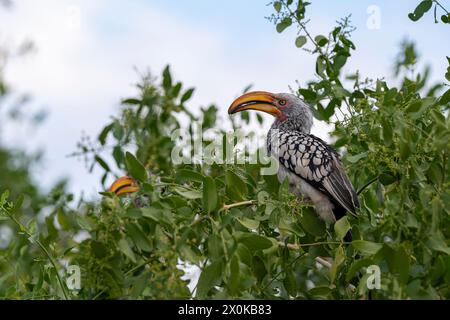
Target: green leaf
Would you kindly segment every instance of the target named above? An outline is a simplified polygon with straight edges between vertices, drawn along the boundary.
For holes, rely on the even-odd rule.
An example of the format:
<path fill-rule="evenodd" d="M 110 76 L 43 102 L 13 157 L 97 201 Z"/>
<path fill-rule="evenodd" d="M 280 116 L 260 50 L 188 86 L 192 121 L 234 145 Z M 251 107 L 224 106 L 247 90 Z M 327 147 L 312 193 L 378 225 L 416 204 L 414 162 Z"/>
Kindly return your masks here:
<path fill-rule="evenodd" d="M 337 272 L 339 267 L 345 260 L 345 252 L 342 246 L 340 246 L 336 249 L 335 254 L 335 256 L 331 267 L 330 270 L 330 280 L 333 284 L 337 276 Z"/>
<path fill-rule="evenodd" d="M 178 252 L 180 253 L 180 258 L 191 263 L 197 264 L 204 259 L 199 256 L 194 249 L 194 247 L 187 245 L 182 245 L 178 248 Z"/>
<path fill-rule="evenodd" d="M 278 33 L 280 33 L 282 32 L 292 24 L 292 22 L 291 18 L 287 17 L 285 17 L 281 22 L 276 25 L 276 29 Z"/>
<path fill-rule="evenodd" d="M 267 249 L 273 246 L 273 243 L 269 238 L 255 234 L 251 233 L 245 233 L 239 232 L 241 233 L 236 233 L 236 238 L 239 242 L 243 244 L 251 250 L 262 250 Z"/>
<path fill-rule="evenodd" d="M 120 141 L 123 137 L 124 133 L 124 129 L 119 121 L 115 121 L 113 127 L 112 131 L 113 135 L 113 137 Z"/>
<path fill-rule="evenodd" d="M 417 21 L 421 18 L 422 18 L 425 13 L 431 9 L 433 1 L 431 0 L 425 0 L 421 2 L 420 2 L 418 6 L 415 9 L 413 13 L 409 13 L 408 16 L 412 21 Z"/>
<path fill-rule="evenodd" d="M 187 90 L 183 95 L 181 99 L 181 103 L 183 103 L 189 100 L 192 96 L 195 89 L 193 88 L 191 88 Z"/>
<path fill-rule="evenodd" d="M 341 54 L 337 54 L 334 59 L 333 61 L 334 63 L 333 68 L 335 72 L 339 72 L 339 71 L 345 64 L 347 60 L 347 57 Z"/>
<path fill-rule="evenodd" d="M 439 102 L 441 105 L 445 105 L 449 103 L 450 101 L 450 89 L 448 89 L 441 97 L 439 100 Z"/>
<path fill-rule="evenodd" d="M 322 236 L 325 232 L 326 230 L 325 223 L 320 219 L 312 208 L 304 208 L 302 211 L 302 215 L 299 220 L 301 225 L 306 232 L 315 236 Z"/>
<path fill-rule="evenodd" d="M 450 23 L 450 14 L 446 15 L 442 15 L 441 17 L 441 21 L 446 24 Z"/>
<path fill-rule="evenodd" d="M 316 72 L 321 78 L 325 79 L 326 77 L 325 73 L 326 67 L 326 62 L 324 58 L 320 56 L 316 59 Z"/>
<path fill-rule="evenodd" d="M 397 181 L 397 179 L 394 175 L 387 173 L 382 173 L 379 177 L 379 181 L 384 185 L 386 186 L 391 184 Z"/>
<path fill-rule="evenodd" d="M 220 259 L 223 257 L 224 251 L 223 244 L 221 239 L 219 235 L 214 234 L 208 237 L 208 254 L 210 258 L 212 261 Z"/>
<path fill-rule="evenodd" d="M 10 191 L 9 190 L 5 190 L 2 194 L 0 198 L 0 206 L 4 206 L 7 202 L 10 194 Z"/>
<path fill-rule="evenodd" d="M 182 83 L 179 82 L 173 87 L 172 92 L 172 96 L 174 97 L 178 97 L 178 96 L 180 92 L 182 87 Z"/>
<path fill-rule="evenodd" d="M 46 228 L 47 226 L 47 231 L 50 237 L 56 237 L 58 234 L 58 232 L 54 225 L 54 216 L 52 215 L 45 217 Z"/>
<path fill-rule="evenodd" d="M 101 259 L 105 257 L 107 255 L 108 251 L 106 247 L 103 243 L 96 241 L 91 241 L 91 248 L 93 253 L 97 258 Z"/>
<path fill-rule="evenodd" d="M 328 299 L 331 292 L 331 291 L 330 287 L 326 286 L 319 286 L 312 288 L 309 291 L 308 289 L 308 294 L 309 294 L 314 297 L 319 297 L 323 299 Z"/>
<path fill-rule="evenodd" d="M 72 225 L 71 220 L 67 217 L 62 208 L 59 208 L 57 211 L 57 220 L 59 224 L 63 230 L 69 230 Z"/>
<path fill-rule="evenodd" d="M 151 277 L 149 273 L 145 272 L 142 272 L 141 274 L 134 278 L 134 280 L 132 284 L 132 288 L 130 294 L 130 298 L 134 300 L 138 299 L 139 297 L 147 286 Z"/>
<path fill-rule="evenodd" d="M 273 6 L 276 11 L 276 12 L 280 12 L 280 11 L 282 7 L 282 5 L 280 1 L 275 1 L 273 4 Z"/>
<path fill-rule="evenodd" d="M 97 163 L 99 163 L 102 168 L 109 173 L 110 169 L 108 165 L 100 156 L 96 155 L 95 154 L 95 159 Z"/>
<path fill-rule="evenodd" d="M 432 236 L 426 243 L 426 244 L 429 248 L 433 250 L 442 252 L 448 255 L 450 255 L 450 247 L 447 246 L 445 242 L 445 241 L 441 235 L 437 235 L 439 236 Z"/>
<path fill-rule="evenodd" d="M 82 230 L 91 231 L 93 228 L 94 223 L 91 218 L 88 217 L 83 215 L 76 215 L 76 221 Z"/>
<path fill-rule="evenodd" d="M 23 194 L 19 194 L 15 200 L 15 202 L 13 206 L 10 211 L 10 215 L 13 215 L 18 212 L 21 208 L 23 204 L 24 200 L 24 196 Z"/>
<path fill-rule="evenodd" d="M 252 254 L 248 248 L 244 245 L 240 243 L 238 243 L 236 251 L 239 257 L 241 262 L 242 262 L 248 266 L 252 266 Z"/>
<path fill-rule="evenodd" d="M 342 240 L 350 229 L 351 227 L 350 223 L 348 221 L 347 216 L 345 216 L 336 221 L 336 222 L 334 225 L 334 229 L 339 240 Z"/>
<path fill-rule="evenodd" d="M 416 100 L 409 105 L 405 111 L 408 113 L 412 113 L 411 118 L 416 119 L 420 117 L 435 101 L 435 98 L 431 97 L 428 97 L 420 100 Z"/>
<path fill-rule="evenodd" d="M 197 286 L 196 296 L 201 299 L 205 297 L 211 288 L 212 288 L 216 285 L 220 284 L 222 276 L 222 261 L 216 261 L 205 267 L 200 275 L 199 280 Z"/>
<path fill-rule="evenodd" d="M 240 273 L 239 258 L 235 253 L 232 258 L 230 264 L 230 274 L 227 285 L 229 292 L 233 295 L 237 293 L 240 285 Z"/>
<path fill-rule="evenodd" d="M 347 272 L 346 277 L 346 281 L 349 282 L 352 280 L 352 279 L 356 274 L 359 271 L 364 267 L 367 267 L 374 264 L 372 257 L 368 257 L 370 258 L 365 258 L 357 260 L 354 261 L 351 265 Z"/>
<path fill-rule="evenodd" d="M 387 263 L 390 271 L 393 275 L 397 276 L 401 284 L 406 284 L 409 276 L 409 257 L 406 252 L 402 247 L 395 248 L 388 244 L 384 244 L 382 249 L 377 252 L 377 258 L 385 260 Z"/>
<path fill-rule="evenodd" d="M 128 223 L 126 227 L 126 231 L 129 236 L 133 241 L 137 248 L 138 248 L 143 251 L 150 252 L 152 249 L 152 244 L 149 239 L 137 225 L 132 223 Z"/>
<path fill-rule="evenodd" d="M 207 213 L 209 213 L 213 211 L 217 208 L 218 202 L 218 196 L 217 191 L 216 184 L 213 178 L 206 176 L 203 180 L 203 198 L 202 196 L 204 211 L 205 209 Z"/>
<path fill-rule="evenodd" d="M 247 196 L 248 189 L 247 185 L 240 176 L 233 171 L 231 170 L 227 170 L 225 176 L 227 194 L 229 195 L 231 199 L 236 200 L 241 200 L 245 199 L 246 194 Z"/>
<path fill-rule="evenodd" d="M 114 125 L 114 123 L 108 124 L 110 125 L 105 126 L 101 132 L 98 137 L 98 141 L 99 141 L 101 145 L 105 145 L 107 136 L 112 129 L 113 129 Z"/>
<path fill-rule="evenodd" d="M 445 126 L 445 118 L 441 112 L 437 110 L 433 109 L 431 111 L 431 115 L 434 119 L 439 125 Z"/>
<path fill-rule="evenodd" d="M 307 43 L 307 39 L 306 36 L 301 35 L 297 37 L 295 41 L 295 45 L 299 48 L 300 48 Z"/>
<path fill-rule="evenodd" d="M 263 260 L 257 255 L 254 255 L 252 260 L 253 270 L 252 270 L 254 275 L 255 275 L 259 282 L 261 282 L 267 274 L 267 270 Z"/>
<path fill-rule="evenodd" d="M 285 276 L 283 282 L 284 286 L 286 290 L 291 296 L 296 297 L 297 295 L 297 282 L 294 273 L 291 268 L 286 268 L 285 272 Z"/>
<path fill-rule="evenodd" d="M 400 156 L 402 160 L 406 160 L 411 154 L 412 152 L 409 141 L 401 140 L 399 146 Z"/>
<path fill-rule="evenodd" d="M 399 274 L 399 279 L 401 283 L 405 284 L 408 282 L 409 274 L 409 268 L 410 264 L 409 257 L 405 250 L 402 247 L 397 250 L 396 249 L 396 253 L 394 257 L 394 272 Z"/>
<path fill-rule="evenodd" d="M 138 105 L 142 104 L 142 101 L 138 99 L 133 98 L 129 98 L 129 99 L 122 100 L 122 104 Z"/>
<path fill-rule="evenodd" d="M 125 159 L 127 170 L 131 176 L 141 182 L 144 182 L 148 180 L 147 172 L 145 168 L 140 161 L 136 159 L 134 155 L 128 152 L 126 152 Z"/>
<path fill-rule="evenodd" d="M 135 263 L 136 262 L 136 258 L 134 253 L 131 249 L 126 239 L 122 238 L 123 239 L 119 240 L 118 245 L 119 249 L 133 262 Z"/>
<path fill-rule="evenodd" d="M 319 45 L 321 47 L 327 44 L 328 43 L 328 39 L 324 36 L 323 35 L 319 35 L 314 38 L 316 39 L 314 39 L 318 46 Z"/>
<path fill-rule="evenodd" d="M 384 143 L 389 146 L 390 144 L 391 146 L 393 135 L 393 129 L 389 121 L 383 121 L 382 130 L 383 137 Z"/>
<path fill-rule="evenodd" d="M 352 163 L 356 163 L 360 160 L 366 157 L 367 157 L 368 153 L 367 151 L 362 153 L 350 156 L 348 156 L 345 158 L 348 162 Z"/>
<path fill-rule="evenodd" d="M 256 113 L 257 120 L 259 124 L 262 124 L 264 120 L 263 119 L 263 118 L 260 113 Z"/>
<path fill-rule="evenodd" d="M 186 169 L 182 169 L 177 171 L 176 176 L 177 180 L 181 182 L 185 181 L 190 182 L 203 182 L 203 180 L 204 176 L 199 172 L 192 170 Z"/>
<path fill-rule="evenodd" d="M 162 84 L 165 91 L 169 91 L 169 90 L 172 86 L 172 80 L 170 72 L 170 67 L 168 66 L 167 65 L 163 71 L 163 84 Z"/>
<path fill-rule="evenodd" d="M 420 100 L 413 100 L 408 106 L 405 111 L 408 113 L 410 113 L 417 112 L 420 108 L 422 104 L 422 101 Z"/>
<path fill-rule="evenodd" d="M 118 145 L 117 145 L 113 148 L 113 152 L 112 154 L 115 161 L 117 165 L 117 166 L 122 167 L 123 163 L 124 165 L 125 159 L 124 154 L 121 147 Z"/>
<path fill-rule="evenodd" d="M 358 99 L 364 99 L 365 97 L 364 93 L 360 92 L 362 91 L 356 90 L 351 94 L 352 99 L 353 98 Z"/>
<path fill-rule="evenodd" d="M 436 185 L 440 185 L 442 183 L 443 179 L 442 180 L 443 175 L 443 171 L 441 165 L 436 161 L 434 161 L 430 166 L 426 174 L 429 179 Z"/>
<path fill-rule="evenodd" d="M 352 242 L 352 246 L 359 251 L 364 254 L 373 255 L 375 254 L 382 248 L 382 244 L 377 243 L 363 240 L 355 240 L 353 241 Z"/>
<path fill-rule="evenodd" d="M 126 216 L 133 219 L 138 219 L 142 217 L 142 212 L 139 208 L 131 207 L 126 210 Z"/>
<path fill-rule="evenodd" d="M 249 229 L 255 230 L 256 229 L 259 227 L 260 222 L 258 221 L 247 218 L 243 217 L 245 218 L 237 219 L 244 227 L 245 227 Z"/>
<path fill-rule="evenodd" d="M 307 89 L 298 89 L 299 93 L 303 96 L 306 101 L 312 101 L 316 99 L 317 99 L 317 95 L 314 91 Z"/>
<path fill-rule="evenodd" d="M 450 80 L 450 57 L 446 56 L 448 57 L 446 57 L 449 65 L 449 67 L 447 67 L 447 72 L 445 73 L 445 77 L 449 82 Z M 450 20 L 450 12 L 448 15 L 448 16 Z"/>
<path fill-rule="evenodd" d="M 248 111 L 242 111 L 240 114 L 242 120 L 245 121 L 246 124 L 248 124 L 250 120 L 250 117 Z"/>
<path fill-rule="evenodd" d="M 187 189 L 183 187 L 179 186 L 173 188 L 174 191 L 181 196 L 187 199 L 191 199 L 192 200 L 202 198 L 202 194 L 200 191 L 191 189 Z"/>
<path fill-rule="evenodd" d="M 147 207 L 143 208 L 142 207 L 141 212 L 142 216 L 149 218 L 155 221 L 156 222 L 160 222 L 160 220 L 162 217 L 162 211 L 160 208 L 156 208 L 152 206 Z"/>
<path fill-rule="evenodd" d="M 325 120 L 329 120 L 330 118 L 334 113 L 335 108 L 337 105 L 337 99 L 332 99 L 329 103 L 327 107 L 325 109 L 322 114 Z"/>

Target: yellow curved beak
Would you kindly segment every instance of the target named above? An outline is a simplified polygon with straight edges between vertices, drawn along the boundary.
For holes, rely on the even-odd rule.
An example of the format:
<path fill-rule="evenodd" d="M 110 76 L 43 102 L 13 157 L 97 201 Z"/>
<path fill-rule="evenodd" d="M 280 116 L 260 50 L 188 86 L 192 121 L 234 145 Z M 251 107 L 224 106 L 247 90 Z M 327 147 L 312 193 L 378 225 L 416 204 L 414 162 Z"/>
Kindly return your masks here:
<path fill-rule="evenodd" d="M 276 99 L 273 93 L 262 91 L 253 91 L 245 94 L 234 100 L 228 110 L 228 114 L 232 114 L 246 110 L 256 110 L 268 113 L 276 117 L 280 116 L 281 112 L 275 105 Z"/>
<path fill-rule="evenodd" d="M 119 196 L 128 193 L 132 193 L 136 192 L 140 190 L 140 188 L 137 181 L 133 178 L 129 176 L 123 176 L 113 182 L 108 191 L 114 193 Z"/>

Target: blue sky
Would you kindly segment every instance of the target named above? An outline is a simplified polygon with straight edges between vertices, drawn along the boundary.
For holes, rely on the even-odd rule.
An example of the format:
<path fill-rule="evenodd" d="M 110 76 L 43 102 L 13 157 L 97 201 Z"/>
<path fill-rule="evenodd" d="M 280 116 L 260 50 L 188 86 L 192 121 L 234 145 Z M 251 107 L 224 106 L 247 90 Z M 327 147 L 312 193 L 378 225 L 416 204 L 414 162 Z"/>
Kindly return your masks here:
<path fill-rule="evenodd" d="M 97 170 L 90 176 L 82 162 L 66 156 L 74 151 L 83 131 L 94 137 L 111 116 L 119 111 L 119 100 L 134 93 L 133 84 L 139 79 L 133 68 L 144 69 L 148 67 L 157 75 L 166 64 L 170 64 L 176 78 L 197 89 L 191 105 L 194 110 L 200 106 L 215 102 L 220 108 L 221 116 L 226 117 L 226 106 L 249 84 L 253 84 L 255 89 L 284 92 L 297 81 L 304 83 L 313 77 L 314 60 L 310 55 L 294 46 L 295 29 L 280 35 L 266 18 L 273 12 L 268 0 L 225 1 L 191 0 L 154 1 L 84 0 L 20 0 L 8 11 L 0 10 L 0 43 L 14 44 L 26 39 L 33 39 L 37 50 L 26 57 L 9 60 L 5 76 L 16 93 L 26 92 L 32 94 L 34 107 L 44 106 L 50 113 L 46 123 L 36 131 L 16 125 L 6 124 L 1 130 L 3 142 L 33 150 L 44 149 L 45 161 L 35 176 L 47 186 L 61 177 L 70 177 L 70 189 L 78 194 L 83 189 L 88 196 L 94 196 L 100 188 Z M 382 1 L 343 0 L 339 1 L 313 0 L 308 9 L 311 20 L 309 28 L 313 34 L 327 33 L 339 18 L 351 14 L 353 23 L 357 28 L 353 36 L 357 49 L 346 67 L 346 71 L 360 70 L 362 74 L 375 78 L 386 76 L 390 81 L 392 64 L 401 40 L 407 38 L 417 41 L 422 60 L 433 67 L 433 80 L 441 81 L 447 64 L 445 56 L 450 54 L 447 25 L 435 24 L 431 13 L 418 22 L 413 24 L 407 17 L 419 1 L 412 0 Z M 366 24 L 371 15 L 366 11 L 373 5 L 380 10 L 380 29 L 369 29 Z M 313 132 L 323 138 L 327 137 L 327 127 L 316 122 Z"/>

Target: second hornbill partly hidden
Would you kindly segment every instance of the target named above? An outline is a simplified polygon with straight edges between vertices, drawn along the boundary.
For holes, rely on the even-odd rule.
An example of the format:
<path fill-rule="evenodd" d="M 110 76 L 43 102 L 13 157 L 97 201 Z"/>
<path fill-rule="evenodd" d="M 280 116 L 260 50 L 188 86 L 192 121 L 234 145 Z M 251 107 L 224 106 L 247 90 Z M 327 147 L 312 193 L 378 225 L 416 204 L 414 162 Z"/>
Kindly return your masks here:
<path fill-rule="evenodd" d="M 358 197 L 339 159 L 339 155 L 327 143 L 310 133 L 313 122 L 313 115 L 310 107 L 303 101 L 295 95 L 286 93 L 275 94 L 262 91 L 257 91 L 244 94 L 235 100 L 229 108 L 228 113 L 232 114 L 246 110 L 256 110 L 266 112 L 276 117 L 267 135 L 267 151 L 279 161 L 278 178 L 282 183 L 287 176 L 289 184 L 289 190 L 303 200 L 314 204 L 317 214 L 328 223 L 333 223 L 342 217 L 348 212 L 354 214 L 359 206 Z M 345 241 L 352 241 L 351 229 L 344 238 Z"/>

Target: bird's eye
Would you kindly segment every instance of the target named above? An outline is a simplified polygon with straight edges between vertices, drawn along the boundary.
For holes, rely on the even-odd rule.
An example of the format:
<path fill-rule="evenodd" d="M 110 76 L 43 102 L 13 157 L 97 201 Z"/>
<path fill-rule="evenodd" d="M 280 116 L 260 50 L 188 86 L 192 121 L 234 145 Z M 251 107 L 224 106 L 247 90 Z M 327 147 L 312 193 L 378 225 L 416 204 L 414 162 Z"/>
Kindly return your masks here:
<path fill-rule="evenodd" d="M 282 106 L 286 105 L 286 100 L 279 100 L 279 104 Z"/>

